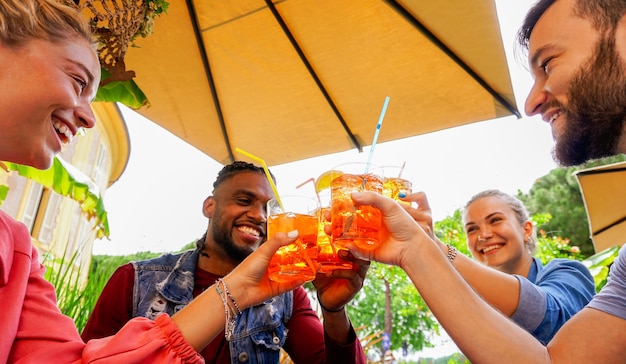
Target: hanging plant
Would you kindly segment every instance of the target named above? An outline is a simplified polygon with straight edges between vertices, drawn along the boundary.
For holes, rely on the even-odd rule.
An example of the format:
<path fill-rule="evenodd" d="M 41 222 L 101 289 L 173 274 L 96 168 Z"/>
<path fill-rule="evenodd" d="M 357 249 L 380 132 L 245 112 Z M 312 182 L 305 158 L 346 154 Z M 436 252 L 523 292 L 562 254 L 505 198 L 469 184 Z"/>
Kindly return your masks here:
<path fill-rule="evenodd" d="M 98 50 L 102 71 L 102 77 L 96 101 L 119 102 L 134 109 L 149 105 L 147 98 L 134 81 L 135 72 L 126 69 L 124 58 L 128 47 L 133 45 L 134 40 L 138 37 L 146 37 L 152 33 L 155 18 L 168 10 L 169 2 L 162 0 L 89 0 L 83 1 L 75 0 L 83 13 L 89 20 L 94 34 L 98 40 Z"/>

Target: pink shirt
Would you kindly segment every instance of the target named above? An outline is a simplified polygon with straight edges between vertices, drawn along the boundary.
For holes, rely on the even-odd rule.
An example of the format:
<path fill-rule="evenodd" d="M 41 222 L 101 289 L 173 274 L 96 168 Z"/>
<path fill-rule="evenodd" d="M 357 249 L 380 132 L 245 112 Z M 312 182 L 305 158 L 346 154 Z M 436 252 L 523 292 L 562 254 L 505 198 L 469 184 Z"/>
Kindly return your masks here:
<path fill-rule="evenodd" d="M 26 227 L 0 210 L 0 299 L 3 315 L 0 325 L 0 363 L 20 361 L 37 363 L 47 360 L 53 360 L 58 363 L 99 362 L 123 363 L 130 362 L 203 363 L 203 359 L 184 339 L 175 325 L 167 315 L 161 315 L 154 321 L 143 318 L 137 318 L 130 321 L 114 336 L 90 341 L 86 344 L 82 341 L 72 320 L 60 312 L 57 306 L 54 287 L 43 278 L 45 268 L 39 263 L 37 252 L 31 244 L 30 235 Z"/>

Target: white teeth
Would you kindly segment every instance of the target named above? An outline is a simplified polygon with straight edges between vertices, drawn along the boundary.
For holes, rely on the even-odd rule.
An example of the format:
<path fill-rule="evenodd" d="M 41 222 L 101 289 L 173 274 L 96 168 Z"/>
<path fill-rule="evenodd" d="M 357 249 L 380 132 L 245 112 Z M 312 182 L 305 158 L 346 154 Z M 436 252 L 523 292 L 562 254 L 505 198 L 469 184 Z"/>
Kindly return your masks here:
<path fill-rule="evenodd" d="M 561 114 L 561 112 L 556 112 L 558 113 L 553 114 L 550 119 L 549 122 L 551 125 Z"/>
<path fill-rule="evenodd" d="M 498 244 L 494 245 L 491 245 L 483 249 L 483 254 L 487 254 L 486 253 L 495 249 L 501 248 L 504 245 Z"/>
<path fill-rule="evenodd" d="M 256 236 L 257 237 L 261 236 L 260 235 L 260 232 L 257 230 L 253 228 L 246 226 L 242 226 L 238 227 L 238 230 L 247 234 Z"/>
<path fill-rule="evenodd" d="M 65 136 L 67 140 L 66 143 L 68 143 L 72 141 L 73 136 L 70 129 L 64 124 L 61 123 L 57 121 L 53 121 L 53 127 L 61 134 Z"/>

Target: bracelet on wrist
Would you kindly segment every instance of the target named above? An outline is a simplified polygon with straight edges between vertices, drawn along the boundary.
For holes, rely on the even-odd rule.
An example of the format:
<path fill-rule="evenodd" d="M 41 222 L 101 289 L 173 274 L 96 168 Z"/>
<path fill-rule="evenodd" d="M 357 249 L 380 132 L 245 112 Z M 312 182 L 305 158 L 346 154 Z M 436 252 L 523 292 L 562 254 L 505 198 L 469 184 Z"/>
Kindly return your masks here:
<path fill-rule="evenodd" d="M 447 244 L 448 249 L 447 254 L 447 258 L 452 264 L 458 252 L 458 250 L 453 246 L 449 244 Z"/>
<path fill-rule="evenodd" d="M 238 305 L 235 301 L 233 297 L 230 293 L 227 287 L 225 282 L 221 278 L 216 281 L 214 285 L 216 291 L 220 297 L 222 301 L 224 307 L 225 313 L 225 337 L 227 341 L 230 341 L 234 333 L 236 320 L 237 316 L 242 313 Z M 231 303 L 229 305 L 229 299 Z"/>

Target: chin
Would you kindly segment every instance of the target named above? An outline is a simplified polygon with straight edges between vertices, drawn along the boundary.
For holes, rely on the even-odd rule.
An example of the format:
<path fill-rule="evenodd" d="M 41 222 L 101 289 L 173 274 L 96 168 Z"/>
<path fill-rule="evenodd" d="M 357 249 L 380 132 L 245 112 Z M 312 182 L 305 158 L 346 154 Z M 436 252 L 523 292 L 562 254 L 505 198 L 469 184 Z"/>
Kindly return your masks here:
<path fill-rule="evenodd" d="M 49 168 L 52 164 L 53 156 L 45 155 L 40 155 L 36 156 L 27 156 L 24 158 L 10 158 L 6 161 L 27 166 L 30 166 L 41 170 L 45 170 Z"/>
<path fill-rule="evenodd" d="M 27 164 L 33 167 L 41 170 L 45 170 L 51 167 L 53 161 L 52 157 L 47 157 L 49 158 L 43 158 L 39 160 L 35 160 Z"/>

